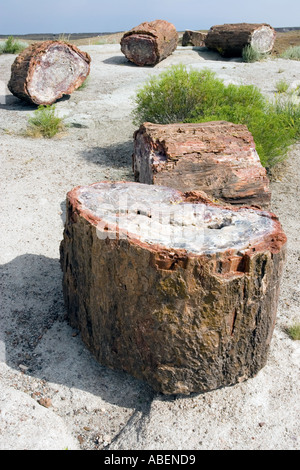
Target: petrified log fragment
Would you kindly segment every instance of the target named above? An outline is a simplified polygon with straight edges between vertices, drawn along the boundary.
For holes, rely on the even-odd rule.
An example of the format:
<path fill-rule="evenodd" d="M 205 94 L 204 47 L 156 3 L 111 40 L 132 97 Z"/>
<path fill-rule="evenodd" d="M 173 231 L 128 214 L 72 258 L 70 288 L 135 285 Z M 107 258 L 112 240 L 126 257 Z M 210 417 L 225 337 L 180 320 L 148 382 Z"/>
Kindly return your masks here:
<path fill-rule="evenodd" d="M 265 209 L 269 208 L 271 196 L 268 179 L 265 168 L 261 165 L 252 135 L 244 125 L 238 125 L 224 121 L 214 121 L 198 124 L 170 124 L 164 125 L 145 123 L 134 133 L 133 169 L 135 181 L 142 183 L 169 186 L 182 191 L 198 190 L 203 191 L 210 197 L 226 204 L 241 205 L 252 205 Z"/>
<path fill-rule="evenodd" d="M 169 188 L 129 182 L 101 183 L 75 188 L 67 195 L 67 217 L 61 249 L 61 264 L 63 271 L 63 291 L 70 323 L 81 331 L 83 340 L 100 363 L 109 367 L 126 371 L 135 377 L 146 381 L 156 390 L 166 394 L 201 392 L 236 383 L 255 375 L 265 364 L 275 322 L 280 280 L 284 258 L 286 238 L 275 214 L 248 208 L 227 208 L 214 204 L 198 192 L 183 193 Z"/>
<path fill-rule="evenodd" d="M 83 83 L 89 74 L 91 58 L 88 54 L 79 50 L 76 46 L 59 41 L 45 41 L 45 42 L 33 44 L 20 53 L 13 63 L 11 70 L 11 76 L 8 87 L 12 94 L 23 100 L 39 105 L 51 105 L 64 95 L 69 95 Z"/>
<path fill-rule="evenodd" d="M 164 20 L 154 20 L 156 21 L 142 23 L 124 34 L 121 40 L 121 50 L 127 59 L 139 66 L 154 65 L 167 57 L 176 49 L 178 41 L 178 34 L 174 25 Z"/>
<path fill-rule="evenodd" d="M 182 40 L 182 46 L 186 46 L 190 45 L 198 47 L 204 47 L 205 45 L 205 40 L 207 33 L 202 32 L 198 31 L 186 30 L 183 35 Z"/>
<path fill-rule="evenodd" d="M 250 45 L 260 53 L 266 53 L 271 52 L 274 45 L 276 33 L 274 29 L 268 24 L 260 24 L 238 23 L 236 24 L 232 24 L 216 25 L 211 27 L 205 39 L 206 47 L 216 50 L 223 56 L 228 57 L 241 56 L 243 48 L 248 45 Z"/>

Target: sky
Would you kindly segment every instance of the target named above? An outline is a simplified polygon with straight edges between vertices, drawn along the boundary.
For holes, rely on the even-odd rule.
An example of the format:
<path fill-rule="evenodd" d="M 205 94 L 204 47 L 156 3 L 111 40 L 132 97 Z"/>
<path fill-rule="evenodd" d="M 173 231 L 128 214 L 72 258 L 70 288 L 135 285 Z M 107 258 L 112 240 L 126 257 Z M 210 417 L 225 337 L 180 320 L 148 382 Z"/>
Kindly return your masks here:
<path fill-rule="evenodd" d="M 92 33 L 126 31 L 144 21 L 151 21 L 157 19 L 163 19 L 173 23 L 178 31 L 189 29 L 196 30 L 207 29 L 216 24 L 247 22 L 252 23 L 267 23 L 274 27 L 300 26 L 300 0 L 294 0 L 175 0 L 36 0 L 0 0 L 0 35 L 11 35 L 37 33 Z"/>

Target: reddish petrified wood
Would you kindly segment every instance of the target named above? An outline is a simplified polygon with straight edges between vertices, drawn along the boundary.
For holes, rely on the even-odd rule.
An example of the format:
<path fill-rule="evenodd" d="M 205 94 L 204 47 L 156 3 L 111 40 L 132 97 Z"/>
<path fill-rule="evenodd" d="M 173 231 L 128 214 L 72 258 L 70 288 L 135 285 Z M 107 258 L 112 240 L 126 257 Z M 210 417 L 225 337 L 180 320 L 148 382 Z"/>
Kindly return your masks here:
<path fill-rule="evenodd" d="M 176 49 L 178 41 L 178 34 L 174 25 L 164 20 L 154 20 L 156 21 L 142 23 L 124 34 L 121 40 L 121 50 L 127 59 L 139 66 L 150 65 L 154 65 L 169 56 Z"/>
<path fill-rule="evenodd" d="M 216 50 L 223 56 L 228 57 L 241 56 L 244 47 L 250 45 L 260 53 L 268 53 L 272 51 L 274 45 L 276 33 L 273 27 L 265 23 L 254 24 L 248 23 L 237 23 L 233 24 L 215 25 L 210 28 L 205 39 L 205 43 L 206 47 Z"/>
<path fill-rule="evenodd" d="M 20 53 L 13 63 L 11 70 L 11 76 L 8 87 L 12 94 L 23 100 L 39 105 L 51 105 L 64 95 L 69 95 L 83 83 L 89 74 L 91 58 L 88 54 L 79 50 L 76 46 L 60 41 L 45 41 L 45 42 L 33 44 Z"/>
<path fill-rule="evenodd" d="M 190 45 L 198 47 L 204 47 L 205 45 L 205 40 L 207 33 L 199 31 L 187 30 L 186 30 L 183 35 L 182 40 L 182 46 L 186 46 Z"/>
<path fill-rule="evenodd" d="M 70 323 L 81 331 L 83 340 L 101 364 L 130 373 L 135 377 L 146 381 L 156 390 L 166 394 L 202 392 L 237 383 L 255 375 L 265 364 L 275 322 L 280 280 L 284 260 L 286 237 L 275 214 L 254 209 L 217 206 L 199 192 L 182 193 L 170 188 L 134 183 L 116 183 L 106 182 L 73 189 L 67 195 L 67 216 L 61 250 L 64 297 Z"/>
<path fill-rule="evenodd" d="M 164 125 L 145 123 L 134 133 L 133 169 L 135 181 L 143 183 L 169 186 L 182 191 L 197 190 L 203 191 L 210 197 L 226 204 L 243 205 L 253 205 L 265 209 L 269 208 L 271 195 L 269 187 L 269 181 L 265 169 L 260 162 L 252 135 L 244 125 L 238 125 L 223 121 L 216 121 L 197 124 L 172 124 Z"/>

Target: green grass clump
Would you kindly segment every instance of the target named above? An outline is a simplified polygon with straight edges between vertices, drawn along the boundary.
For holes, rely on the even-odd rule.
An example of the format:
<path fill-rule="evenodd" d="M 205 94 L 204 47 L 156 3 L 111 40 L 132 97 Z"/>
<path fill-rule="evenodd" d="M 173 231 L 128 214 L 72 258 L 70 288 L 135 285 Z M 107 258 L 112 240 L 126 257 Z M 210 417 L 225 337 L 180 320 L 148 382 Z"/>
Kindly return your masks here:
<path fill-rule="evenodd" d="M 0 44 L 0 54 L 3 53 L 18 54 L 28 47 L 28 44 L 15 40 L 13 36 L 9 36 L 7 40 L 4 42 Z"/>
<path fill-rule="evenodd" d="M 290 338 L 294 340 L 300 340 L 300 323 L 295 323 L 295 324 L 287 328 L 286 327 L 286 331 Z"/>
<path fill-rule="evenodd" d="M 276 90 L 279 93 L 284 93 L 288 90 L 289 86 L 289 84 L 284 80 L 280 80 L 275 84 Z"/>
<path fill-rule="evenodd" d="M 70 40 L 71 35 L 69 34 L 67 35 L 63 33 L 59 35 L 58 40 L 58 41 L 63 42 L 67 44 L 71 41 Z"/>
<path fill-rule="evenodd" d="M 39 137 L 52 138 L 58 133 L 64 130 L 65 126 L 64 127 L 63 119 L 56 115 L 56 110 L 54 105 L 45 106 L 41 105 L 38 108 L 28 120 L 28 125 L 27 129 L 26 134 L 31 137 Z"/>
<path fill-rule="evenodd" d="M 300 46 L 291 46 L 281 54 L 281 57 L 285 59 L 298 60 L 300 60 Z"/>
<path fill-rule="evenodd" d="M 249 45 L 248 45 L 244 47 L 242 51 L 242 56 L 243 62 L 252 63 L 257 61 L 261 61 L 264 57 L 265 59 L 265 54 L 263 54 L 256 50 L 253 46 Z"/>
<path fill-rule="evenodd" d="M 133 112 L 134 123 L 138 125 L 145 121 L 164 124 L 178 122 L 202 122 L 220 120 L 246 125 L 253 136 L 261 162 L 265 167 L 270 168 L 285 158 L 288 146 L 300 137 L 300 106 L 287 100 L 283 101 L 278 99 L 273 102 L 268 101 L 257 88 L 251 85 L 226 85 L 209 70 L 187 70 L 184 65 L 172 67 L 157 77 L 152 78 L 138 91 L 135 101 L 136 106 Z"/>

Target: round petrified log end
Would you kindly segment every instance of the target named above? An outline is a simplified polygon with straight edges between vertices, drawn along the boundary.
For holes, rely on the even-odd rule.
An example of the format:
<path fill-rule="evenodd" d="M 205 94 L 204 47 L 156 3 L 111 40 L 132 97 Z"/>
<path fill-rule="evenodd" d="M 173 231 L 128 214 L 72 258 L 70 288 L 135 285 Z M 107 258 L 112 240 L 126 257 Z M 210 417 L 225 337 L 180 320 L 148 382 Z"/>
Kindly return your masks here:
<path fill-rule="evenodd" d="M 262 54 L 271 52 L 273 48 L 275 39 L 275 32 L 273 28 L 267 25 L 262 25 L 261 27 L 257 29 L 252 33 L 251 42 L 252 47 Z"/>
<path fill-rule="evenodd" d="M 265 364 L 275 322 L 280 280 L 284 258 L 286 238 L 278 220 L 274 214 L 249 208 L 237 208 L 218 206 L 207 199 L 203 193 L 195 192 L 185 193 L 166 187 L 136 183 L 106 183 L 76 188 L 69 193 L 67 199 L 67 218 L 61 249 L 64 296 L 70 323 L 81 331 L 83 340 L 101 364 L 128 372 L 137 378 L 147 381 L 154 389 L 166 394 L 202 392 L 239 382 L 255 375 Z"/>
<path fill-rule="evenodd" d="M 48 105 L 52 104 L 64 95 L 70 94 L 82 84 L 89 74 L 91 58 L 88 54 L 79 50 L 76 46 L 60 41 L 46 41 L 42 43 L 37 43 L 24 50 L 15 60 L 11 69 L 11 77 L 7 87 L 13 94 L 19 98 L 38 105 Z"/>
<path fill-rule="evenodd" d="M 127 59 L 139 66 L 150 65 L 155 65 L 162 60 L 169 56 L 176 49 L 178 41 L 178 34 L 174 25 L 164 20 L 156 20 L 149 22 L 144 22 L 128 31 L 123 36 L 120 42 L 122 51 Z"/>
<path fill-rule="evenodd" d="M 157 55 L 155 44 L 155 40 L 149 35 L 135 34 L 125 38 L 122 42 L 121 49 L 127 59 L 139 66 L 151 65 L 156 64 L 159 59 Z"/>

